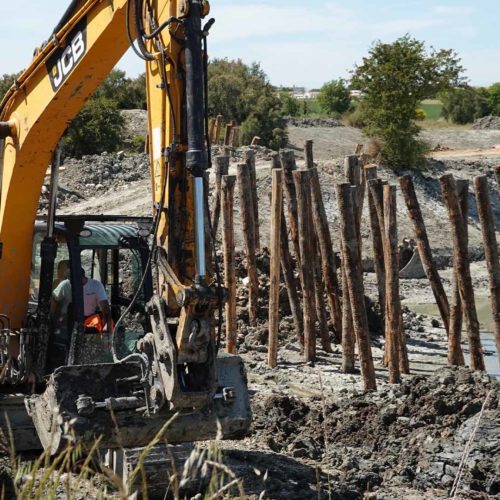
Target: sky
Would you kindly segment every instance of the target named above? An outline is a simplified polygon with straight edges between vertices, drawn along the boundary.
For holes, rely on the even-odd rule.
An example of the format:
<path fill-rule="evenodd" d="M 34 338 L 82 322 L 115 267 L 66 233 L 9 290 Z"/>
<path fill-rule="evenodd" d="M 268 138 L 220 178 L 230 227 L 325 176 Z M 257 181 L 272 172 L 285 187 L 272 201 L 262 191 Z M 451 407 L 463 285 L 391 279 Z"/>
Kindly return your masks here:
<path fill-rule="evenodd" d="M 217 19 L 209 38 L 210 57 L 241 58 L 245 63 L 259 62 L 274 85 L 294 85 L 315 88 L 334 78 L 348 78 L 350 70 L 367 55 L 370 45 L 377 40 L 390 42 L 407 33 L 437 48 L 453 48 L 459 55 L 472 85 L 487 85 L 500 80 L 500 38 L 498 34 L 498 22 L 500 18 L 500 0 L 494 0 L 354 0 L 211 0 L 212 16 Z M 47 39 L 70 0 L 0 0 L 0 74 L 17 72 L 27 66 L 34 48 Z M 143 63 L 130 50 L 117 65 L 132 77 L 144 71 Z"/>

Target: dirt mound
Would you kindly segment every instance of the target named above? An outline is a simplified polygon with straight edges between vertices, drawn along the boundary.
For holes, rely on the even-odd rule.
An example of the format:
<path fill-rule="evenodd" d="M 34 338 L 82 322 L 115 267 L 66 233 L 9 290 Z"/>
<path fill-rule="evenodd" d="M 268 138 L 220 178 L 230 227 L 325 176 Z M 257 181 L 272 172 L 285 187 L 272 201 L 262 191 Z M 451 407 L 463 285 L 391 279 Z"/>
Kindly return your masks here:
<path fill-rule="evenodd" d="M 486 375 L 463 368 L 444 368 L 429 377 L 417 376 L 407 380 L 399 387 L 386 387 L 377 393 L 355 396 L 347 400 L 305 403 L 297 398 L 275 394 L 254 402 L 254 434 L 275 452 L 320 462 L 337 473 L 336 480 L 349 488 L 355 499 L 369 488 L 386 491 L 391 488 L 407 487 L 424 491 L 432 489 L 449 491 L 457 474 L 463 451 L 487 397 L 488 401 L 463 474 L 461 489 L 495 495 L 500 494 L 500 480 L 498 474 L 500 467 L 500 385 Z"/>
<path fill-rule="evenodd" d="M 131 144 L 135 137 L 139 137 L 146 138 L 148 132 L 147 111 L 140 109 L 134 109 L 132 110 L 122 110 L 121 114 L 125 121 L 124 140 L 124 144 Z"/>
<path fill-rule="evenodd" d="M 476 120 L 471 128 L 481 130 L 487 129 L 496 130 L 500 130 L 500 117 L 494 116 L 486 116 Z"/>
<path fill-rule="evenodd" d="M 301 127 L 299 128 L 320 127 L 329 128 L 340 127 L 344 126 L 340 120 L 329 118 L 307 118 L 287 117 L 286 120 L 288 126 Z"/>
<path fill-rule="evenodd" d="M 78 202 L 90 197 L 104 194 L 126 184 L 143 179 L 149 178 L 149 157 L 144 154 L 136 154 L 130 155 L 123 152 L 84 156 L 80 159 L 67 158 L 64 162 L 59 180 L 58 205 L 63 206 Z M 39 206 L 41 213 L 47 209 L 49 201 L 49 190 L 50 180 L 48 176 L 43 187 Z"/>

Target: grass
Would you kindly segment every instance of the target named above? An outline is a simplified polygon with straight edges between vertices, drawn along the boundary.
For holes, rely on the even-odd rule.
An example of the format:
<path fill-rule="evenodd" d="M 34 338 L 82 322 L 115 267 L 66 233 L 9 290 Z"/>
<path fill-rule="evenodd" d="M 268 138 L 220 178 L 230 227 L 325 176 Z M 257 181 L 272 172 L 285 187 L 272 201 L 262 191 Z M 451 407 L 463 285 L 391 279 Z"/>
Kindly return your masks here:
<path fill-rule="evenodd" d="M 34 460 L 27 461 L 15 453 L 12 435 L 10 445 L 3 443 L 9 450 L 11 473 L 15 498 L 25 500 L 39 500 L 60 498 L 62 494 L 68 500 L 85 497 L 105 500 L 110 498 L 122 500 L 148 498 L 148 487 L 144 464 L 147 457 L 156 445 L 163 443 L 168 447 L 164 434 L 172 420 L 171 418 L 138 457 L 138 462 L 125 481 L 107 467 L 99 449 L 100 439 L 96 440 L 90 449 L 85 449 L 76 437 L 69 425 L 65 427 L 66 447 L 53 457 L 47 450 Z M 195 447 L 180 471 L 176 469 L 173 456 L 170 457 L 172 465 L 166 472 L 170 483 L 164 496 L 178 500 L 184 498 L 183 485 L 196 484 L 204 485 L 203 490 L 196 498 L 207 500 L 227 498 L 246 499 L 242 480 L 235 475 L 232 470 L 222 463 L 222 453 L 214 441 L 207 449 Z M 7 499 L 5 488 L 0 493 L 0 500 Z"/>
<path fill-rule="evenodd" d="M 423 101 L 419 107 L 426 112 L 427 118 L 423 121 L 417 124 L 424 129 L 461 129 L 465 130 L 471 128 L 472 124 L 460 125 L 448 121 L 442 116 L 443 104 L 439 99 L 428 99 Z"/>
<path fill-rule="evenodd" d="M 420 108 L 425 111 L 428 121 L 436 121 L 441 119 L 442 115 L 443 103 L 436 99 L 428 99 L 421 102 Z"/>

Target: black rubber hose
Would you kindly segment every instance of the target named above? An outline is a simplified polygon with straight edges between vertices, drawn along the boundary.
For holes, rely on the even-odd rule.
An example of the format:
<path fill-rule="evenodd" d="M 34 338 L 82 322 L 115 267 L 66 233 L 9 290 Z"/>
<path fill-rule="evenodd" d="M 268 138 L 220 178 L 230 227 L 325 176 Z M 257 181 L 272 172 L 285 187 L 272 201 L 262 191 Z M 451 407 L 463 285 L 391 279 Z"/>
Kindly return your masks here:
<path fill-rule="evenodd" d="M 79 0 L 72 0 L 70 4 L 67 8 L 65 12 L 60 20 L 53 30 L 52 35 L 53 35 L 60 31 L 69 20 L 74 14 L 75 8 L 79 2 Z"/>
<path fill-rule="evenodd" d="M 155 60 L 153 56 L 148 50 L 146 46 L 144 41 L 144 37 L 145 31 L 143 23 L 143 15 L 142 17 L 144 0 L 134 0 L 134 20 L 135 28 L 137 35 L 137 42 L 139 50 L 143 55 L 145 59 L 150 61 Z"/>

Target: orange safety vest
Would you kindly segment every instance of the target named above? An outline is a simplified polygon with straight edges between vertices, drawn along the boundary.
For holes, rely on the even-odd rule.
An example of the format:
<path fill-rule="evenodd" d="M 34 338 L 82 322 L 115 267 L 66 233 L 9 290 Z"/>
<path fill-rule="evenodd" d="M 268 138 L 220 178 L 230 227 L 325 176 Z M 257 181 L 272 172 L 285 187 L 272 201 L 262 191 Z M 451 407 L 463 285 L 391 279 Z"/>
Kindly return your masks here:
<path fill-rule="evenodd" d="M 84 319 L 84 325 L 85 329 L 92 329 L 97 331 L 101 337 L 104 331 L 106 324 L 101 314 L 100 313 L 96 313 Z M 114 323 L 111 319 L 110 331 L 112 335 L 114 331 Z"/>

